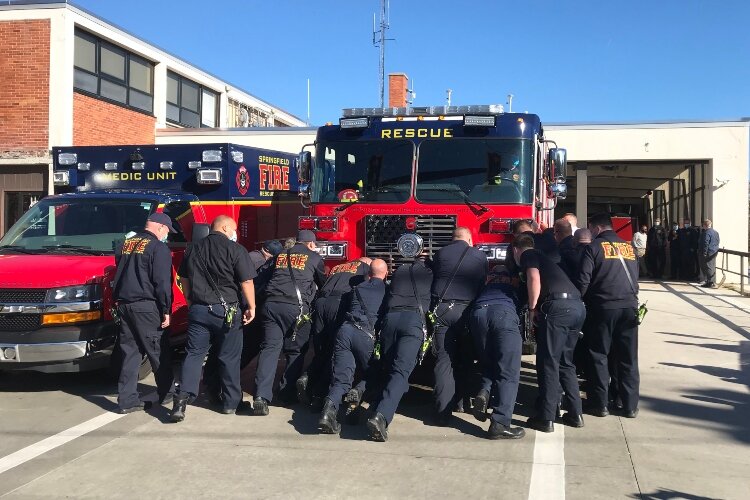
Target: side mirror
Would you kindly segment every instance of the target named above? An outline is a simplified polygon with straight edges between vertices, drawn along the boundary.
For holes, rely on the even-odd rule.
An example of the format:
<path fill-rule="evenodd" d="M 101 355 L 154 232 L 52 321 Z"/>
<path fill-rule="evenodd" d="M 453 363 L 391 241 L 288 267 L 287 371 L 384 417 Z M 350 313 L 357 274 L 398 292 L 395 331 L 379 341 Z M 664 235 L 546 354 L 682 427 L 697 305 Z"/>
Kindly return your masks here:
<path fill-rule="evenodd" d="M 192 237 L 192 242 L 194 243 L 201 240 L 206 237 L 207 237 L 210 231 L 210 224 L 198 223 L 193 224 Z"/>
<path fill-rule="evenodd" d="M 566 199 L 567 195 L 567 183 L 563 177 L 558 177 L 554 182 L 549 185 L 549 193 L 554 197 L 562 200 Z"/>
<path fill-rule="evenodd" d="M 567 157 L 566 149 L 560 148 L 551 148 L 548 153 L 548 160 L 549 178 L 552 179 L 566 178 Z"/>
<path fill-rule="evenodd" d="M 300 185 L 310 183 L 310 176 L 312 165 L 312 153 L 308 151 L 304 151 L 299 154 L 297 164 L 297 168 L 298 180 Z"/>

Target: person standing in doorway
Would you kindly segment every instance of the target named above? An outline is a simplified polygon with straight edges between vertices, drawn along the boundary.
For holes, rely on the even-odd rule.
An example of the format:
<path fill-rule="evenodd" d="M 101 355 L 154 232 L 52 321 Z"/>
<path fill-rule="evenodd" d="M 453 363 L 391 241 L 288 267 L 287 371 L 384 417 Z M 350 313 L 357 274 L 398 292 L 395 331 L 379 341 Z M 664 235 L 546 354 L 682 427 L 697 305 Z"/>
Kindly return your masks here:
<path fill-rule="evenodd" d="M 666 258 L 666 248 L 667 242 L 665 229 L 661 224 L 661 220 L 657 218 L 654 225 L 648 230 L 647 247 L 647 258 L 650 264 L 650 268 L 653 278 L 658 280 L 662 279 Z"/>
<path fill-rule="evenodd" d="M 701 272 L 706 281 L 701 287 L 708 288 L 716 288 L 715 278 L 716 272 L 716 259 L 719 249 L 720 241 L 719 234 L 716 230 L 712 228 L 712 220 L 706 219 L 702 224 L 703 231 L 700 238 L 698 255 L 701 266 Z"/>
<path fill-rule="evenodd" d="M 633 247 L 634 247 L 639 266 L 639 277 L 644 277 L 648 276 L 646 261 L 648 234 L 647 235 L 648 229 L 646 225 L 642 225 L 639 232 L 635 233 L 632 240 Z"/>

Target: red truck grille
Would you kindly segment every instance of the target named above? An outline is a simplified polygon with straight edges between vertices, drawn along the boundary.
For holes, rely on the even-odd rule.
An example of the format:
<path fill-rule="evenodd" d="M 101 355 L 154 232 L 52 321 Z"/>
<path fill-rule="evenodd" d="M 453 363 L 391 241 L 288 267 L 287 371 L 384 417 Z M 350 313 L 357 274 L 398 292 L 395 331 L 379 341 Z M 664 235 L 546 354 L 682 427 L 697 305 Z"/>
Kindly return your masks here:
<path fill-rule="evenodd" d="M 366 256 L 374 258 L 380 258 L 386 261 L 393 272 L 394 267 L 410 260 L 402 257 L 397 251 L 396 242 L 401 235 L 407 232 L 416 232 L 423 238 L 425 247 L 430 255 L 450 242 L 456 226 L 456 217 L 447 215 L 371 215 L 366 217 Z M 414 231 L 407 230 L 407 219 L 416 218 L 416 227 Z"/>
<path fill-rule="evenodd" d="M 0 289 L 0 304 L 36 304 L 44 302 L 47 290 L 45 289 Z"/>

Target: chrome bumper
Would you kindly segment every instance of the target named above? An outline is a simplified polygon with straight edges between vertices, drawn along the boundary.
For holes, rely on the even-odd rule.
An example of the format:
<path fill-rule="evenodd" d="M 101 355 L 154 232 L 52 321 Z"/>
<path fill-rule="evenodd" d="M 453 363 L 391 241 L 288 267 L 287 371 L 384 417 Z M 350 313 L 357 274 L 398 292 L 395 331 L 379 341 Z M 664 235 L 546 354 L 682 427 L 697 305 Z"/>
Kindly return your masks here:
<path fill-rule="evenodd" d="M 0 365 L 4 363 L 29 363 L 70 361 L 85 357 L 87 353 L 87 341 L 79 341 L 77 342 L 51 343 L 35 344 L 0 344 Z"/>

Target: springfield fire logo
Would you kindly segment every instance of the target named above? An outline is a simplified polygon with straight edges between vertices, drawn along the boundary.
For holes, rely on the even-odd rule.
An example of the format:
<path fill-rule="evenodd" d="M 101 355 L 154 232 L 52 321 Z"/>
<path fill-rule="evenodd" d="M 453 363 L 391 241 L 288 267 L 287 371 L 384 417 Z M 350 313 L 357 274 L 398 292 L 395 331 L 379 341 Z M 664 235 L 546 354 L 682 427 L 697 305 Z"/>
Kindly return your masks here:
<path fill-rule="evenodd" d="M 248 192 L 250 183 L 249 174 L 247 170 L 244 165 L 241 165 L 237 173 L 236 178 L 236 183 L 239 193 L 244 196 Z"/>

